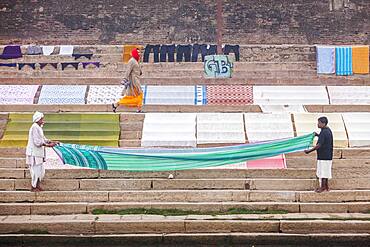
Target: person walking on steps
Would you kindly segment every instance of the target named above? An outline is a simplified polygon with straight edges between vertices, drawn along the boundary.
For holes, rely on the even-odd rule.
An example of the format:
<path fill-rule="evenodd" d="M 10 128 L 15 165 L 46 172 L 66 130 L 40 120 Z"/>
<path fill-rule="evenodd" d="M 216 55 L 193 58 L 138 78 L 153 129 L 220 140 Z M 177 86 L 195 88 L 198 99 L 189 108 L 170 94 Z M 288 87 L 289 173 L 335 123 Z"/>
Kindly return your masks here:
<path fill-rule="evenodd" d="M 320 193 L 324 191 L 329 191 L 329 185 L 328 180 L 332 178 L 332 169 L 333 147 L 333 137 L 331 129 L 327 125 L 329 120 L 325 117 L 320 117 L 318 120 L 318 126 L 321 130 L 320 134 L 315 133 L 315 136 L 318 136 L 318 140 L 316 146 L 308 150 L 305 150 L 305 153 L 308 154 L 316 150 L 317 152 L 317 167 L 316 174 L 319 180 L 320 185 L 321 186 L 314 191 Z"/>
<path fill-rule="evenodd" d="M 132 56 L 128 63 L 128 67 L 126 72 L 122 83 L 125 87 L 125 89 L 121 95 L 125 95 L 117 102 L 112 104 L 112 109 L 114 113 L 116 110 L 120 105 L 131 107 L 137 107 L 137 112 L 142 112 L 143 96 L 143 90 L 142 92 L 139 76 L 142 75 L 142 72 L 139 64 L 140 58 L 139 50 L 136 48 L 132 50 L 131 55 Z"/>
<path fill-rule="evenodd" d="M 52 141 L 45 138 L 42 128 L 44 124 L 44 117 L 43 113 L 39 112 L 35 112 L 33 116 L 33 123 L 29 131 L 29 136 L 26 151 L 26 163 L 30 169 L 31 181 L 31 191 L 34 192 L 42 191 L 40 183 L 43 178 L 45 174 L 45 169 L 43 164 L 45 161 L 45 147 L 52 147 L 60 143 L 57 141 Z"/>

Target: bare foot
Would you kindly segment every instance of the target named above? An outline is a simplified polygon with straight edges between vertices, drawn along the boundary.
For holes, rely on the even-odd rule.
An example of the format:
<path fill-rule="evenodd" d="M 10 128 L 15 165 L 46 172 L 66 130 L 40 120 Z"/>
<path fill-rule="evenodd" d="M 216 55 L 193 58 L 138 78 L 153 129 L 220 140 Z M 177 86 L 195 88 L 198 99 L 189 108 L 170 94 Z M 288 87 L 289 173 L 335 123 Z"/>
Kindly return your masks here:
<path fill-rule="evenodd" d="M 116 113 L 117 105 L 116 107 L 114 103 L 112 103 L 112 110 L 115 114 Z"/>
<path fill-rule="evenodd" d="M 319 189 L 318 187 L 315 191 L 316 193 L 320 193 L 326 190 L 324 189 L 326 188 L 321 187 Z"/>
<path fill-rule="evenodd" d="M 33 192 L 37 192 L 41 191 L 37 188 L 31 187 L 31 190 L 29 191 Z"/>

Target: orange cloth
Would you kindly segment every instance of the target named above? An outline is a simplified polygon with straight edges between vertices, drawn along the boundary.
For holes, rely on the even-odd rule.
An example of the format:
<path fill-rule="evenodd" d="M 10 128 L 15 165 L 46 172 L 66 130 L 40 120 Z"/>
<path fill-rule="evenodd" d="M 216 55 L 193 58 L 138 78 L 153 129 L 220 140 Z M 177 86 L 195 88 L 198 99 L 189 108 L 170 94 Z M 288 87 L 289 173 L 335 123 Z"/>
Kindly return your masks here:
<path fill-rule="evenodd" d="M 369 72 L 369 46 L 353 46 L 352 49 L 352 57 L 353 69 L 353 73 L 358 74 L 368 74 Z"/>
<path fill-rule="evenodd" d="M 119 105 L 122 105 L 130 107 L 137 107 L 142 106 L 143 102 L 143 93 L 142 93 L 137 96 L 131 96 L 127 95 L 120 99 L 119 101 Z"/>
<path fill-rule="evenodd" d="M 144 49 L 142 45 L 124 45 L 123 50 L 123 61 L 124 63 L 128 63 L 129 59 L 132 57 L 131 54 L 132 50 L 136 48 L 138 48 L 140 50 Z"/>

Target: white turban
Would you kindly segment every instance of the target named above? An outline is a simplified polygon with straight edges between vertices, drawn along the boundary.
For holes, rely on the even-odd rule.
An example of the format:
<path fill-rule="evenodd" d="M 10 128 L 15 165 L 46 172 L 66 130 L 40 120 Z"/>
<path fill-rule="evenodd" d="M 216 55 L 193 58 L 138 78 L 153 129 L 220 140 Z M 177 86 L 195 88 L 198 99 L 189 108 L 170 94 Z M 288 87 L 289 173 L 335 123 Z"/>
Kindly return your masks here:
<path fill-rule="evenodd" d="M 40 119 L 44 117 L 44 114 L 40 112 L 36 111 L 33 116 L 33 123 L 35 123 L 39 121 Z"/>

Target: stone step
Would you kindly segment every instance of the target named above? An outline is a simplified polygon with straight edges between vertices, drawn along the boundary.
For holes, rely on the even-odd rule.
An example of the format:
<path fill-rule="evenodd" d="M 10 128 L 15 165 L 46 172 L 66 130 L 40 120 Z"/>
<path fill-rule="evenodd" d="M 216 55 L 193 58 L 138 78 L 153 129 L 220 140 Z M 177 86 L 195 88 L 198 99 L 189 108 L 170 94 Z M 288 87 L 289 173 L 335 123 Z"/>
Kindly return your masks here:
<path fill-rule="evenodd" d="M 191 112 L 189 113 L 198 112 L 261 112 L 261 109 L 259 105 L 242 105 L 238 106 L 228 105 L 144 105 L 142 109 L 146 112 Z M 0 111 L 5 112 L 33 112 L 37 110 L 44 112 L 112 112 L 111 104 L 105 104 L 97 105 L 93 104 L 73 105 L 41 105 L 36 104 L 32 105 L 0 105 Z M 330 112 L 370 112 L 370 105 L 328 105 L 324 106 L 310 105 L 305 105 L 309 112 L 321 112 L 325 113 Z M 135 113 L 137 108 L 132 108 L 120 106 L 116 111 L 122 114 L 127 113 Z M 130 119 L 125 121 L 131 121 Z"/>
<path fill-rule="evenodd" d="M 138 172 L 116 171 L 106 170 L 84 169 L 73 169 L 72 173 L 70 169 L 46 169 L 46 173 L 45 178 L 49 179 L 76 178 L 98 178 L 102 179 L 119 178 L 168 178 L 169 174 L 172 174 L 174 179 L 194 179 L 229 178 L 280 178 L 309 179 L 316 178 L 316 170 L 311 168 L 298 168 L 276 169 L 240 169 L 220 168 L 210 168 L 187 170 L 156 172 Z M 6 179 L 13 178 L 30 178 L 29 170 L 25 166 L 25 160 L 18 160 L 8 159 L 14 162 L 9 164 L 7 168 L 0 168 L 0 174 L 0 178 Z M 333 167 L 333 178 L 370 178 L 370 167 L 357 167 L 339 168 Z M 8 162 L 6 157 L 2 161 L 0 158 L 0 167 L 1 167 L 2 162 Z M 18 166 L 23 165 L 23 168 L 12 168 L 11 165 Z"/>
<path fill-rule="evenodd" d="M 316 179 L 293 179 L 269 178 L 221 179 L 217 178 L 213 179 L 163 179 L 159 178 L 151 179 L 139 179 L 134 178 L 130 179 L 45 179 L 42 184 L 45 191 L 70 191 L 79 190 L 83 191 L 98 190 L 162 190 L 183 190 L 206 189 L 211 189 L 226 190 L 230 189 L 245 190 L 287 190 L 285 191 L 298 190 L 303 191 L 312 190 L 317 187 L 317 183 Z M 334 178 L 329 182 L 331 189 L 338 190 L 351 190 L 358 189 L 365 190 L 370 189 L 370 182 L 369 178 L 348 178 L 338 179 Z M 0 190 L 12 191 L 15 190 L 30 190 L 30 179 L 0 179 Z"/>
<path fill-rule="evenodd" d="M 193 211 L 206 213 L 210 211 L 222 212 L 233 209 L 241 209 L 257 211 L 284 211 L 290 213 L 367 213 L 370 208 L 370 202 L 354 202 L 336 203 L 317 202 L 313 203 L 295 202 L 234 202 L 230 201 L 218 202 L 164 202 L 146 201 L 144 202 L 47 202 L 41 203 L 37 202 L 29 203 L 0 203 L 0 215 L 52 215 L 75 214 L 91 214 L 97 210 L 114 211 L 133 209 L 149 209 Z"/>
<path fill-rule="evenodd" d="M 13 71 L 15 70 L 0 71 L 0 78 L 7 78 L 11 77 L 15 78 L 32 77 L 87 77 L 85 76 L 94 77 L 103 77 L 108 74 L 111 77 L 119 77 L 124 75 L 125 71 L 118 71 L 113 67 L 107 67 L 98 69 L 96 68 L 88 68 L 84 69 L 81 67 L 76 70 L 74 67 L 68 67 L 63 70 L 23 70 Z M 317 72 L 314 70 L 276 70 L 267 69 L 263 70 L 237 70 L 233 71 L 232 76 L 234 78 L 253 78 L 260 76 L 263 78 L 291 78 L 302 77 L 300 78 L 309 77 L 317 77 Z M 167 70 L 163 71 L 155 70 L 153 71 L 143 71 L 142 78 L 157 78 L 180 77 L 189 77 L 200 78 L 204 77 L 204 70 Z"/>
<path fill-rule="evenodd" d="M 190 246 L 246 246 L 246 242 L 252 246 L 273 246 L 277 247 L 298 246 L 367 246 L 370 239 L 370 234 L 364 233 L 316 233 L 302 234 L 280 233 L 243 233 L 239 232 L 211 233 L 177 233 L 139 234 L 135 233 L 129 234 L 106 234 L 100 235 L 96 234 L 86 235 L 79 235 L 71 234 L 67 235 L 38 233 L 16 234 L 0 234 L 0 242 L 7 246 L 23 246 L 24 243 L 32 243 L 36 246 L 41 246 L 45 243 L 52 242 L 54 246 L 65 246 L 66 243 L 73 246 L 78 246 L 101 247 L 101 246 L 114 247 L 122 246 L 122 243 L 130 243 L 130 246 L 140 247 L 141 246 L 177 246 L 181 247 Z"/>
<path fill-rule="evenodd" d="M 121 130 L 120 137 L 121 140 L 128 140 L 132 139 L 141 140 L 142 136 L 142 132 L 141 130 L 137 131 L 129 131 Z"/>
<path fill-rule="evenodd" d="M 368 158 L 360 156 L 356 156 L 356 157 L 344 159 L 333 159 L 333 166 L 334 170 L 336 168 L 340 169 L 345 168 L 362 168 L 367 169 L 368 172 L 370 168 L 370 161 Z M 317 163 L 316 159 L 309 157 L 289 157 L 285 160 L 287 160 L 287 164 L 288 168 L 316 168 L 316 163 Z"/>
<path fill-rule="evenodd" d="M 143 121 L 145 117 L 145 113 L 121 113 L 120 116 L 120 122 L 133 121 Z"/>
<path fill-rule="evenodd" d="M 316 177 L 314 169 L 301 168 L 297 169 L 241 169 L 219 168 L 210 168 L 174 171 L 152 172 L 138 172 L 118 171 L 108 170 L 86 169 L 72 169 L 46 169 L 45 179 L 60 179 L 64 178 L 68 179 L 75 178 L 98 178 L 102 179 L 123 178 L 168 178 L 169 174 L 172 174 L 174 179 L 201 179 L 210 178 L 208 179 L 217 178 L 314 178 Z M 29 170 L 25 168 L 0 168 L 0 178 L 30 178 Z M 24 159 L 21 161 L 25 162 Z"/>
<path fill-rule="evenodd" d="M 129 147 L 127 148 L 136 147 L 141 147 L 141 140 L 135 139 L 123 139 L 125 140 L 120 140 L 119 142 L 119 146 L 122 147 Z"/>
<path fill-rule="evenodd" d="M 253 232 L 264 233 L 284 233 L 295 234 L 328 233 L 369 233 L 370 225 L 370 221 L 362 220 L 367 218 L 365 215 L 357 215 L 351 219 L 347 220 L 350 215 L 345 214 L 340 216 L 339 215 L 322 217 L 315 220 L 306 220 L 295 215 L 285 216 L 271 217 L 271 215 L 245 216 L 172 216 L 144 215 L 128 215 L 124 216 L 116 215 L 71 215 L 49 216 L 9 216 L 0 220 L 0 234 L 17 234 L 37 232 L 49 234 L 70 234 L 74 235 L 81 234 L 120 234 L 155 233 L 159 234 L 176 233 L 223 233 L 228 232 L 249 233 Z M 308 213 L 307 217 L 312 216 Z"/>
<path fill-rule="evenodd" d="M 120 122 L 120 125 L 121 131 L 139 131 L 141 132 L 143 128 L 143 121 L 129 121 L 125 122 Z"/>
<path fill-rule="evenodd" d="M 211 79 L 198 77 L 171 77 L 167 78 L 149 77 L 145 77 L 141 78 L 141 83 L 144 85 L 226 85 L 224 84 L 233 85 L 245 85 L 246 83 L 250 85 L 353 85 L 369 85 L 369 77 L 354 76 L 346 78 L 342 77 L 318 76 L 306 78 L 268 78 L 259 76 L 257 77 L 239 78 L 223 79 L 219 78 L 215 79 Z M 69 85 L 118 85 L 122 79 L 122 76 L 116 77 L 105 76 L 99 77 L 60 77 L 31 77 L 27 76 L 22 78 L 6 77 L 0 78 L 0 84 L 23 85 L 37 84 L 46 85 L 64 84 Z"/>
<path fill-rule="evenodd" d="M 0 202 L 4 203 L 37 202 L 41 203 L 48 202 L 228 202 L 300 202 L 304 203 L 321 202 L 341 203 L 344 202 L 369 202 L 370 198 L 370 190 L 333 190 L 323 193 L 318 193 L 311 191 L 267 191 L 261 190 L 257 191 L 249 190 L 155 190 L 139 191 L 123 190 L 121 191 L 45 191 L 36 193 L 27 191 L 0 191 Z"/>

